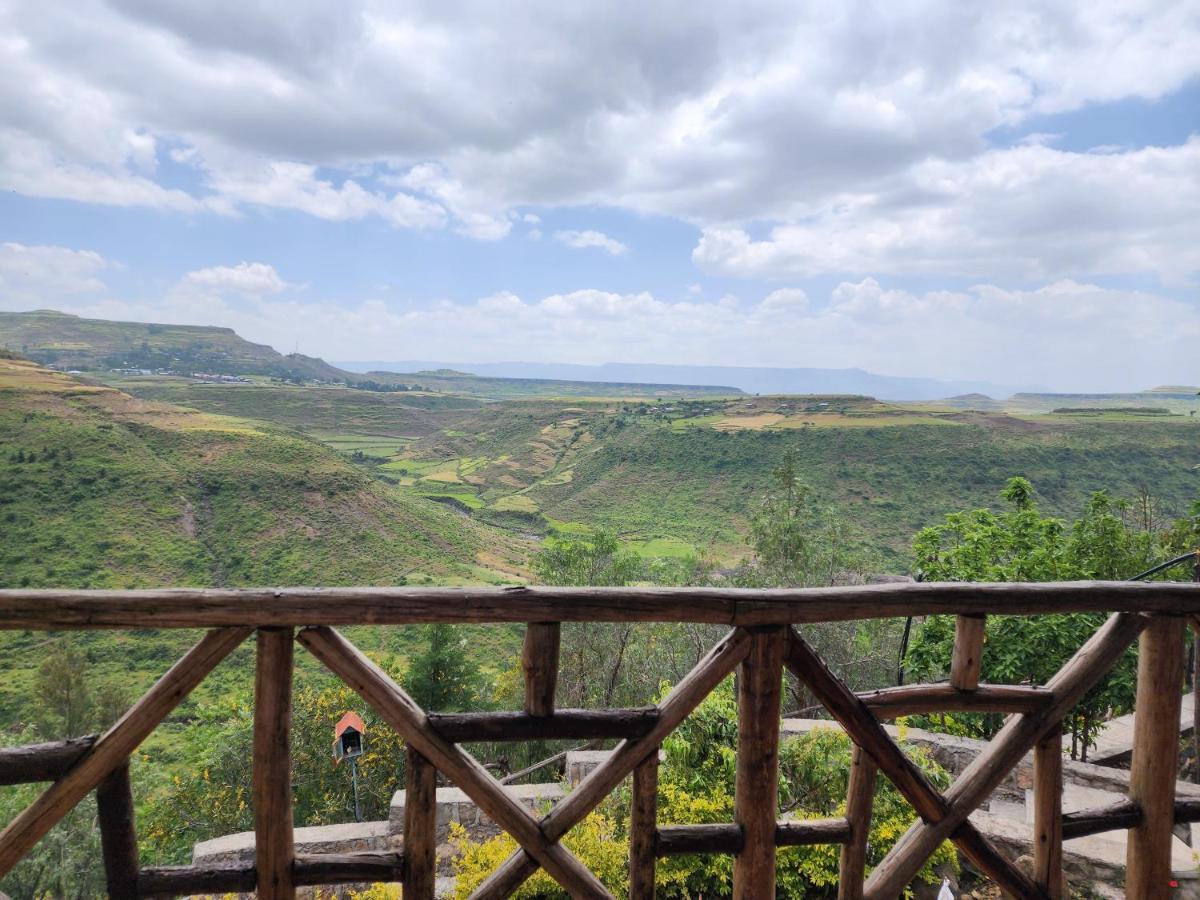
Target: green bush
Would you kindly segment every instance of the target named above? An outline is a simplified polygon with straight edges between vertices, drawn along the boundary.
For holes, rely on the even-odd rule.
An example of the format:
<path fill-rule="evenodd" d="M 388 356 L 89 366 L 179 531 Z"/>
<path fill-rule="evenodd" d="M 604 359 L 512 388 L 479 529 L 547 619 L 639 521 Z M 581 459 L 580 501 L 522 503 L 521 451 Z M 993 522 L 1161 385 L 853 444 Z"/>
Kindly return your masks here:
<path fill-rule="evenodd" d="M 729 680 L 712 693 L 683 725 L 664 742 L 665 762 L 659 775 L 658 822 L 662 825 L 731 822 L 734 816 L 733 788 L 737 710 Z M 785 743 L 780 754 L 780 801 L 789 816 L 799 819 L 844 816 L 852 746 L 845 735 L 831 726 Z M 629 787 L 619 790 L 566 836 L 564 842 L 618 899 L 628 895 L 628 827 Z M 671 899 L 730 896 L 734 859 L 727 855 L 688 855 L 661 859 L 656 868 L 657 896 Z M 837 892 L 839 847 L 833 844 L 779 849 L 777 863 L 777 892 L 786 897 L 835 897 Z M 456 897 L 467 897 L 518 847 L 508 835 L 474 843 L 460 828 L 453 837 L 461 855 L 456 860 Z M 876 865 L 916 819 L 915 813 L 886 778 L 879 777 L 869 839 L 868 866 Z M 539 871 L 515 896 L 524 900 L 557 900 L 568 895 L 547 875 Z M 943 844 L 918 873 L 918 881 L 937 883 L 936 869 L 957 867 L 956 855 L 950 843 Z M 941 790 L 949 784 L 949 775 L 919 748 L 905 748 L 910 757 Z"/>

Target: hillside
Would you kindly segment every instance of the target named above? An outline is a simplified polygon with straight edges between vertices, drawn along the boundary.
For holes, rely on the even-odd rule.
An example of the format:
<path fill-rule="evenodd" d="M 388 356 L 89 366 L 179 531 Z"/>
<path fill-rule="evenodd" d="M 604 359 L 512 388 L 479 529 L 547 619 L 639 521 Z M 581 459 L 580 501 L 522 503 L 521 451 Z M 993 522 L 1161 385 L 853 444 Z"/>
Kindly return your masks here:
<path fill-rule="evenodd" d="M 1200 414 L 1200 393 L 1195 389 L 1183 387 L 1161 387 L 1146 391 L 1123 393 L 1018 393 L 1007 399 L 1003 406 L 1012 411 L 1039 413 L 1052 411 L 1058 408 L 1098 408 L 1111 409 L 1143 407 L 1167 409 L 1173 413 Z"/>
<path fill-rule="evenodd" d="M 348 374 L 321 360 L 299 354 L 283 355 L 266 345 L 249 343 L 231 329 L 207 326 L 174 325 L 87 319 L 49 309 L 30 312 L 0 312 L 0 346 L 17 352 L 37 362 L 63 369 L 104 370 L 118 368 L 157 369 L 237 375 L 256 375 L 342 381 Z"/>
<path fill-rule="evenodd" d="M 280 386 L 251 393 L 244 387 L 168 385 L 133 384 L 130 389 L 210 411 L 237 412 L 307 431 L 403 490 L 448 502 L 478 519 L 516 531 L 573 533 L 598 524 L 615 530 L 627 544 L 649 555 L 675 555 L 700 551 L 725 561 L 743 553 L 748 518 L 785 447 L 797 449 L 807 478 L 825 502 L 836 504 L 889 571 L 905 571 L 914 532 L 951 511 L 994 502 L 998 489 L 1013 475 L 1027 475 L 1039 489 L 1048 512 L 1075 516 L 1092 490 L 1106 489 L 1130 497 L 1145 485 L 1162 500 L 1167 513 L 1182 513 L 1200 489 L 1200 421 L 1185 415 L 1016 415 L 979 410 L 981 398 L 963 398 L 976 411 L 886 403 L 864 396 L 828 395 L 641 402 L 591 399 L 521 400 L 416 410 L 406 407 L 423 395 L 373 395 L 326 388 Z"/>
<path fill-rule="evenodd" d="M 734 396 L 743 393 L 739 388 L 718 384 L 657 383 L 652 381 L 586 380 L 571 380 L 528 377 L 505 377 L 480 375 L 444 368 L 429 370 L 422 369 L 409 374 L 371 370 L 366 373 L 365 378 L 385 383 L 418 384 L 427 389 L 495 399 L 572 397 L 596 397 L 645 399 L 656 398 L 690 398 L 712 396 Z"/>
<path fill-rule="evenodd" d="M 607 363 L 599 365 L 517 362 L 485 363 L 456 363 L 407 361 L 390 363 L 374 362 L 343 362 L 338 364 L 352 371 L 385 370 L 409 372 L 421 370 L 454 369 L 489 378 L 561 380 L 589 383 L 667 384 L 701 386 L 709 389 L 692 395 L 749 393 L 766 394 L 848 393 L 865 394 L 889 400 L 925 400 L 972 392 L 980 392 L 1004 397 L 1017 389 L 980 381 L 951 381 L 929 378 L 883 375 L 856 368 L 766 367 L 640 363 Z M 594 389 L 578 394 L 612 396 Z"/>
<path fill-rule="evenodd" d="M 0 582 L 5 586 L 129 587 L 154 585 L 387 584 L 406 578 L 481 581 L 505 577 L 476 558 L 523 557 L 519 546 L 481 535 L 479 525 L 371 477 L 319 443 L 264 423 L 209 414 L 136 398 L 109 387 L 89 384 L 21 360 L 0 359 Z"/>
<path fill-rule="evenodd" d="M 409 446 L 403 457 L 384 466 L 412 472 L 415 490 L 448 490 L 477 496 L 481 511 L 515 509 L 540 515 L 559 528 L 603 524 L 651 551 L 681 552 L 690 547 L 722 557 L 740 552 L 749 516 L 784 448 L 795 448 L 805 477 L 823 500 L 836 506 L 890 570 L 904 571 L 913 534 L 946 513 L 974 505 L 990 505 L 1009 476 L 1024 475 L 1035 483 L 1050 513 L 1075 516 L 1091 492 L 1104 489 L 1128 498 L 1145 486 L 1161 499 L 1166 511 L 1181 514 L 1200 491 L 1200 422 L 1184 416 L 1041 417 L 1037 419 L 995 414 L 931 412 L 882 404 L 865 398 L 767 398 L 723 403 L 718 410 L 706 404 L 523 406 L 521 414 L 500 422 L 494 410 L 457 434 L 425 438 Z"/>

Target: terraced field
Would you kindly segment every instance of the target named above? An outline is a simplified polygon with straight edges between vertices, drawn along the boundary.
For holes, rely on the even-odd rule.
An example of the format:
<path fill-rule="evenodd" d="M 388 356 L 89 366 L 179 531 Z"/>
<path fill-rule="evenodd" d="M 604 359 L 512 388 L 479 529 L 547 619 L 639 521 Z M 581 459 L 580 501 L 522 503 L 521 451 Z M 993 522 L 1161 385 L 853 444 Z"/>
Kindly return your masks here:
<path fill-rule="evenodd" d="M 804 463 L 805 476 L 825 502 L 838 505 L 887 569 L 904 571 L 912 534 L 956 508 L 990 503 L 1007 478 L 1020 473 L 1034 480 L 1048 509 L 1068 516 L 1077 512 L 1091 491 L 1105 489 L 1128 497 L 1144 486 L 1162 498 L 1165 512 L 1181 513 L 1200 489 L 1200 421 L 1187 414 L 1152 415 L 1125 413 L 1054 414 L 961 408 L 952 404 L 894 404 L 859 396 L 699 398 L 640 401 L 588 398 L 486 402 L 444 395 L 374 394 L 329 387 L 189 385 L 135 380 L 129 387 L 140 395 L 284 425 L 321 441 L 396 490 L 443 504 L 455 513 L 519 536 L 584 533 L 593 526 L 610 527 L 628 546 L 648 555 L 671 557 L 693 553 L 728 562 L 744 554 L 748 519 L 785 447 L 793 448 Z"/>

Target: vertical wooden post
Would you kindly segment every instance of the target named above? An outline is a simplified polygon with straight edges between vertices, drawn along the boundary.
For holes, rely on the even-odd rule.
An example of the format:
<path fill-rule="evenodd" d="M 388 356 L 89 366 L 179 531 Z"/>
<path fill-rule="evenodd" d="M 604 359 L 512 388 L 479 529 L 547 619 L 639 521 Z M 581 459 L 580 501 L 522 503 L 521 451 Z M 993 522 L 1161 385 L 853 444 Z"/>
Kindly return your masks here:
<path fill-rule="evenodd" d="M 1062 867 L 1062 806 L 1063 770 L 1062 729 L 1060 725 L 1047 733 L 1034 747 L 1034 855 L 1033 878 L 1051 900 L 1060 900 L 1065 896 Z"/>
<path fill-rule="evenodd" d="M 1200 784 L 1200 627 L 1197 627 L 1197 621 L 1194 616 L 1192 620 L 1193 632 L 1193 668 L 1192 687 L 1193 697 L 1192 720 L 1192 737 L 1193 755 L 1192 782 Z M 1196 561 L 1193 566 L 1193 581 L 1200 583 L 1200 551 L 1196 552 Z"/>
<path fill-rule="evenodd" d="M 560 644 L 560 624 L 556 622 L 534 622 L 527 625 L 522 654 L 522 663 L 525 675 L 525 711 L 531 715 L 546 716 L 553 714 L 555 703 L 555 693 L 558 673 Z"/>
<path fill-rule="evenodd" d="M 877 766 L 873 759 L 858 746 L 854 744 L 847 795 L 846 817 L 850 824 L 850 840 L 841 847 L 838 900 L 862 900 L 868 841 L 876 783 Z"/>
<path fill-rule="evenodd" d="M 1140 806 L 1143 814 L 1141 824 L 1128 832 L 1126 896 L 1141 898 L 1166 898 L 1169 893 L 1174 816 L 1175 786 L 1177 776 L 1183 659 L 1184 620 L 1181 616 L 1155 615 L 1141 636 L 1139 649 L 1134 742 L 1130 775 L 1130 799 Z"/>
<path fill-rule="evenodd" d="M 101 781 L 96 790 L 98 819 L 109 900 L 136 900 L 139 862 L 129 764 L 126 762 Z"/>
<path fill-rule="evenodd" d="M 290 764 L 290 738 L 293 662 L 293 634 L 290 628 L 258 628 L 257 639 L 253 766 L 253 793 L 255 824 L 255 853 L 257 880 L 257 897 L 261 900 L 293 900 L 295 893 L 292 878 L 294 851 L 292 798 Z"/>
<path fill-rule="evenodd" d="M 878 770 L 875 761 L 855 743 L 850 765 L 850 784 L 846 791 L 846 817 L 850 824 L 850 839 L 841 845 L 841 861 L 839 865 L 838 888 L 838 900 L 863 900 L 863 879 L 866 875 L 866 844 L 871 828 L 871 809 L 875 802 L 875 775 Z"/>
<path fill-rule="evenodd" d="M 436 769 L 426 758 L 409 746 L 407 756 L 406 791 L 404 817 L 404 869 L 403 896 L 411 900 L 433 900 L 435 895 L 436 873 L 437 824 L 436 807 Z"/>
<path fill-rule="evenodd" d="M 734 861 L 733 894 L 735 900 L 775 900 L 775 832 L 778 804 L 778 768 L 782 666 L 787 631 L 783 628 L 765 628 L 753 634 L 750 650 L 738 679 L 738 740 L 735 787 L 735 820 L 742 828 L 745 845 Z"/>
<path fill-rule="evenodd" d="M 657 828 L 657 794 L 659 761 L 657 747 L 634 769 L 630 825 L 630 900 L 654 900 L 655 889 Z"/>
<path fill-rule="evenodd" d="M 956 620 L 956 628 L 950 677 L 951 685 L 958 690 L 973 691 L 978 689 L 986 624 L 986 618 L 982 615 L 959 615 Z"/>

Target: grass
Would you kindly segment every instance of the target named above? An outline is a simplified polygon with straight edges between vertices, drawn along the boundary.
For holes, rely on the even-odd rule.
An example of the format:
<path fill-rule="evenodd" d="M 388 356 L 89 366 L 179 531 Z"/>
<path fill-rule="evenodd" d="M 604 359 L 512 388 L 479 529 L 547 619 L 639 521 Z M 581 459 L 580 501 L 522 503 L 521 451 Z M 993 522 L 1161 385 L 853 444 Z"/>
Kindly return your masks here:
<path fill-rule="evenodd" d="M 647 540 L 627 540 L 622 543 L 626 548 L 646 557 L 663 558 L 684 558 L 698 555 L 697 548 L 687 542 L 671 538 L 655 538 Z"/>
<path fill-rule="evenodd" d="M 201 390 L 176 386 L 199 408 L 264 419 L 314 435 L 345 454 L 358 450 L 388 460 L 372 470 L 395 481 L 397 491 L 447 497 L 491 522 L 520 533 L 541 528 L 601 526 L 644 542 L 656 553 L 664 549 L 656 541 L 695 548 L 722 561 L 742 555 L 748 517 L 784 447 L 794 446 L 804 462 L 804 475 L 824 501 L 837 504 L 888 569 L 904 571 L 912 534 L 954 509 L 989 503 L 1008 477 L 1022 473 L 1034 480 L 1051 511 L 1074 515 L 1090 491 L 1105 488 L 1128 496 L 1143 485 L 1153 486 L 1169 512 L 1180 512 L 1197 493 L 1200 423 L 1185 416 L 1008 414 L 999 410 L 971 411 L 941 404 L 894 404 L 853 396 L 699 398 L 518 400 L 411 407 L 409 395 L 373 395 L 331 388 L 249 388 Z"/>

